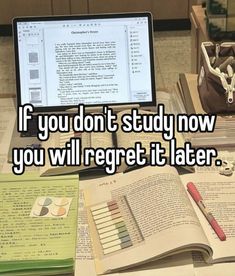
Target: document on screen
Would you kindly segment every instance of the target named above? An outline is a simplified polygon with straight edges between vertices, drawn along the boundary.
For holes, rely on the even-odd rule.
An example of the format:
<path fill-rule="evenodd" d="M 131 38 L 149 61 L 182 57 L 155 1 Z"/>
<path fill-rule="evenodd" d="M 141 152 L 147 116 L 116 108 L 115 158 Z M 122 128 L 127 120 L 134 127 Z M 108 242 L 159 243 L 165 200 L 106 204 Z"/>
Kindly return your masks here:
<path fill-rule="evenodd" d="M 85 103 L 115 103 L 121 98 L 128 102 L 129 94 L 127 93 L 129 84 L 128 75 L 129 66 L 128 65 L 128 58 L 127 31 L 125 26 L 102 26 L 102 28 L 95 27 L 67 28 L 50 28 L 46 29 L 44 34 L 46 53 L 46 64 L 47 76 L 51 76 L 47 80 L 47 93 L 49 93 L 48 104 L 52 98 L 54 105 L 56 100 L 58 105 Z"/>

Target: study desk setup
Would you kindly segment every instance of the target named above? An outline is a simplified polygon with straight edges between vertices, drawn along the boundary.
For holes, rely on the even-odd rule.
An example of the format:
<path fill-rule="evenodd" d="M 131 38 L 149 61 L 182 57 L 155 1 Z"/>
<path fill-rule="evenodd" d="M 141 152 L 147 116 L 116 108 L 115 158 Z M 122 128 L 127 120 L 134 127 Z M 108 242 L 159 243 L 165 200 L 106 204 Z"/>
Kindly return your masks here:
<path fill-rule="evenodd" d="M 0 99 L 0 211 L 2 222 L 0 228 L 0 275 L 65 275 L 88 276 L 104 275 L 123 276 L 152 276 L 179 275 L 192 276 L 217 275 L 232 276 L 235 272 L 235 184 L 234 162 L 235 156 L 233 129 L 224 134 L 224 126 L 232 126 L 233 118 L 217 120 L 215 135 L 182 133 L 175 134 L 178 146 L 183 146 L 185 141 L 190 141 L 197 148 L 215 146 L 218 150 L 218 155 L 223 161 L 221 166 L 176 168 L 172 166 L 147 166 L 133 169 L 121 163 L 118 172 L 108 176 L 93 163 L 89 167 L 49 166 L 50 160 L 46 154 L 45 166 L 27 166 L 23 175 L 12 174 L 12 149 L 21 145 L 35 149 L 39 142 L 41 148 L 64 148 L 71 139 L 81 138 L 83 148 L 106 148 L 121 147 L 126 149 L 134 146 L 136 142 L 141 142 L 146 151 L 146 157 L 150 150 L 150 143 L 158 141 L 166 148 L 166 156 L 169 152 L 168 142 L 163 140 L 161 133 L 129 133 L 117 132 L 115 139 L 111 133 L 79 133 L 71 129 L 65 133 L 50 133 L 49 140 L 41 142 L 32 137 L 19 144 L 16 139 L 25 139 L 17 135 L 17 107 L 30 103 L 36 112 L 56 113 L 75 108 L 77 102 L 85 99 L 88 106 L 95 107 L 115 103 L 121 106 L 116 119 L 120 125 L 123 114 L 131 114 L 131 108 L 138 106 L 141 116 L 154 116 L 153 108 L 157 109 L 155 104 L 164 104 L 166 114 L 193 113 L 204 113 L 197 96 L 197 75 L 181 74 L 173 92 L 155 91 L 153 57 L 151 16 L 146 13 L 97 16 L 29 18 L 19 18 L 14 20 L 14 29 L 16 56 L 17 98 L 13 98 L 11 93 L 4 92 Z M 80 83 L 71 82 L 72 73 L 81 79 Z M 73 59 L 73 70 L 65 71 L 71 59 Z M 106 79 L 99 87 L 95 82 L 97 79 Z M 76 94 L 78 87 L 83 88 L 82 96 Z M 77 53 L 77 48 L 82 52 L 83 60 Z M 53 91 L 54 97 L 50 96 L 46 91 Z M 91 34 L 95 36 L 97 40 L 91 40 Z M 72 95 L 67 94 L 69 89 L 73 91 Z M 73 36 L 79 36 L 79 42 Z M 147 81 L 141 82 L 141 76 Z M 113 28 L 118 36 L 113 35 Z M 101 54 L 99 49 L 106 49 Z M 122 89 L 126 93 L 118 93 Z M 85 58 L 87 62 L 84 70 Z M 79 64 L 79 71 L 75 62 Z M 124 47 L 126 51 L 120 51 Z"/>
<path fill-rule="evenodd" d="M 97 240 L 106 241 L 110 240 L 110 243 L 114 243 L 111 238 L 117 236 L 116 242 L 117 244 L 112 247 L 108 247 L 105 252 L 110 252 L 111 249 L 117 251 L 104 255 L 109 257 L 109 254 L 119 254 L 120 250 L 118 247 L 126 244 L 125 240 L 130 239 L 134 241 L 132 233 L 128 231 L 130 222 L 125 220 L 128 213 L 123 211 L 123 203 L 121 202 L 110 199 L 101 199 L 101 205 L 99 202 L 91 205 L 93 214 L 95 221 L 99 220 L 108 225 L 103 228 L 111 231 L 100 233 L 100 237 L 96 237 L 95 231 L 93 227 L 89 225 L 89 221 L 94 219 L 92 217 L 86 217 L 84 209 L 87 203 L 83 200 L 89 197 L 90 192 L 96 195 L 100 194 L 99 198 L 105 192 L 99 190 L 101 186 L 106 192 L 110 189 L 114 189 L 116 187 L 108 187 L 108 183 L 117 183 L 119 179 L 122 179 L 122 174 L 117 174 L 112 177 L 110 176 L 96 178 L 96 174 L 93 174 L 90 180 L 83 177 L 80 178 L 79 186 L 80 192 L 79 201 L 78 216 L 78 234 L 75 271 L 75 275 L 97 275 L 95 267 L 93 254 L 91 247 L 91 242 L 87 235 L 89 235 L 89 227 L 92 227 L 92 232 L 95 236 Z M 133 268 L 129 271 L 113 273 L 109 275 L 120 275 L 124 276 L 141 275 L 223 275 L 232 275 L 235 268 L 235 264 L 233 262 L 225 263 L 224 262 L 211 265 L 206 264 L 200 255 L 196 254 L 195 252 L 191 255 L 190 251 L 183 253 L 178 253 L 175 255 L 166 257 L 161 260 L 156 261 L 142 265 L 139 267 Z M 219 210 L 210 198 L 214 197 L 217 191 L 213 191 L 213 187 L 209 185 L 215 181 L 214 177 L 210 183 L 209 179 L 212 177 L 210 171 L 211 169 L 215 176 L 218 189 L 220 192 L 228 194 L 218 186 L 220 182 L 219 178 L 223 176 L 219 175 L 218 169 L 206 168 L 203 172 L 203 168 L 197 168 L 199 173 L 190 173 L 182 176 L 182 181 L 187 184 L 191 181 L 193 181 L 204 199 L 205 205 L 207 207 L 212 211 L 212 215 L 207 213 L 206 218 L 210 220 L 213 214 L 216 220 L 218 219 Z M 6 149 L 1 151 L 1 177 L 1 181 L 4 180 L 3 176 L 10 172 L 12 164 L 7 163 L 8 148 L 14 125 L 15 112 L 14 99 L 10 98 L 1 98 L 1 109 L 7 111 L 1 113 L 1 127 L 5 126 L 3 137 L 1 144 L 1 149 Z M 231 241 L 232 233 L 228 232 L 226 221 L 222 220 L 220 216 L 218 223 L 224 232 L 225 237 L 221 232 L 217 226 L 211 226 L 209 224 L 203 227 L 209 227 L 210 226 L 209 230 L 214 237 L 218 234 L 218 239 L 224 240 L 226 237 L 226 241 L 216 241 L 222 244 Z M 230 200 L 233 200 L 233 192 L 231 192 L 233 188 L 233 176 L 229 177 L 225 176 L 222 180 L 229 190 L 231 194 Z M 39 168 L 29 167 L 25 173 L 25 177 L 31 178 L 26 174 L 32 171 L 34 179 L 39 176 Z M 111 216 L 111 221 L 120 220 L 120 227 L 117 226 L 111 230 L 111 225 L 107 224 L 110 220 L 107 219 Z M 145 169 L 140 170 L 140 174 L 144 175 L 144 178 L 154 173 L 158 172 L 158 168 L 154 168 L 153 172 L 144 171 Z M 233 154 L 225 150 L 221 154 L 222 158 L 226 158 L 228 160 L 232 160 Z M 121 180 L 122 183 L 126 183 L 130 181 L 137 182 L 133 180 L 133 174 L 129 177 L 127 172 L 126 175 L 126 180 Z M 196 204 L 195 208 L 198 208 L 200 219 L 206 224 L 204 220 L 204 216 Z M 169 99 L 167 95 L 163 94 L 163 102 L 165 101 L 166 106 Z M 25 183 L 20 176 L 15 176 L 18 183 L 21 179 L 22 185 Z M 149 205 L 155 208 L 161 210 L 160 206 L 154 206 L 154 201 Z M 168 184 L 167 179 L 162 181 L 162 186 Z M 205 189 L 204 184 L 210 195 L 207 194 L 205 199 Z M 57 181 L 62 177 L 51 177 Z M 171 175 L 170 171 L 167 171 L 167 178 Z M 40 177 L 44 181 L 49 178 Z M 9 185 L 9 177 L 5 180 Z M 153 250 L 155 255 L 158 251 Z M 123 242 L 119 244 L 118 239 Z M 158 189 L 156 187 L 156 193 L 158 193 Z M 170 233 L 175 233 L 173 229 Z M 131 204 L 131 200 L 129 199 L 129 204 Z M 121 229 L 127 229 L 126 232 Z M 7 113 L 7 117 L 3 115 Z M 146 188 L 142 188 L 147 192 Z M 125 251 L 125 247 L 121 250 Z M 105 200 L 108 203 L 105 205 Z M 205 174 L 207 180 L 205 181 Z M 159 192 L 159 196 L 161 196 L 160 191 Z M 184 178 L 187 178 L 185 182 Z M 83 218 L 80 221 L 79 218 Z M 164 193 L 165 190 L 162 188 Z M 165 188 L 167 191 L 167 186 Z M 190 195 L 189 198 L 191 200 Z"/>

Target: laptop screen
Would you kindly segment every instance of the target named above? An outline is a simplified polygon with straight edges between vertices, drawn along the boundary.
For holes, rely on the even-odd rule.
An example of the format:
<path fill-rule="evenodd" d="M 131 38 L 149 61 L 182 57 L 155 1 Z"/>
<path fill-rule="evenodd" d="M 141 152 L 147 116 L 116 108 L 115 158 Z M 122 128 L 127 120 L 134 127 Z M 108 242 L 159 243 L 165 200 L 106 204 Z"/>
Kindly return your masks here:
<path fill-rule="evenodd" d="M 127 104 L 154 105 L 156 97 L 155 93 L 153 55 L 153 45 L 151 17 L 149 13 L 132 14 L 80 16 L 28 18 L 14 18 L 14 34 L 16 61 L 17 98 L 20 105 L 30 103 L 38 110 L 64 110 L 70 107 L 74 107 L 81 103 L 90 106 L 108 104 Z"/>

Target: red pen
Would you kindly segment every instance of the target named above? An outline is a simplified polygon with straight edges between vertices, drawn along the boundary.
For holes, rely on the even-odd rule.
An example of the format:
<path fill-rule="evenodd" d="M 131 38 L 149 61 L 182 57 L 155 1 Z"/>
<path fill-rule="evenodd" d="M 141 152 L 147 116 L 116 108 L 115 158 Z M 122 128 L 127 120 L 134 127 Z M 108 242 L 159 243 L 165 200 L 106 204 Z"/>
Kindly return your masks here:
<path fill-rule="evenodd" d="M 203 202 L 203 200 L 200 194 L 195 185 L 191 182 L 190 181 L 187 185 L 187 189 L 190 194 L 202 212 L 217 235 L 221 241 L 225 241 L 226 240 L 226 236 L 222 229 L 219 225 L 215 218 L 213 217 L 212 213 L 208 211 Z"/>

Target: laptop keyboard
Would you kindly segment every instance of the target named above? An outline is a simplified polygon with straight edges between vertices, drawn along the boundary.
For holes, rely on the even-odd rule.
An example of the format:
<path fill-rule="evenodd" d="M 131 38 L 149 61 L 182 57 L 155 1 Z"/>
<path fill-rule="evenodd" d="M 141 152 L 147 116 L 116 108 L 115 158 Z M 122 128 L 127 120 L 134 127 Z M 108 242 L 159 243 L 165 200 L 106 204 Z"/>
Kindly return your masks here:
<path fill-rule="evenodd" d="M 21 132 L 21 135 L 19 136 L 24 137 L 36 137 L 38 132 L 37 125 L 37 117 L 35 116 L 33 116 L 33 119 L 28 121 L 28 131 L 26 132 Z"/>

